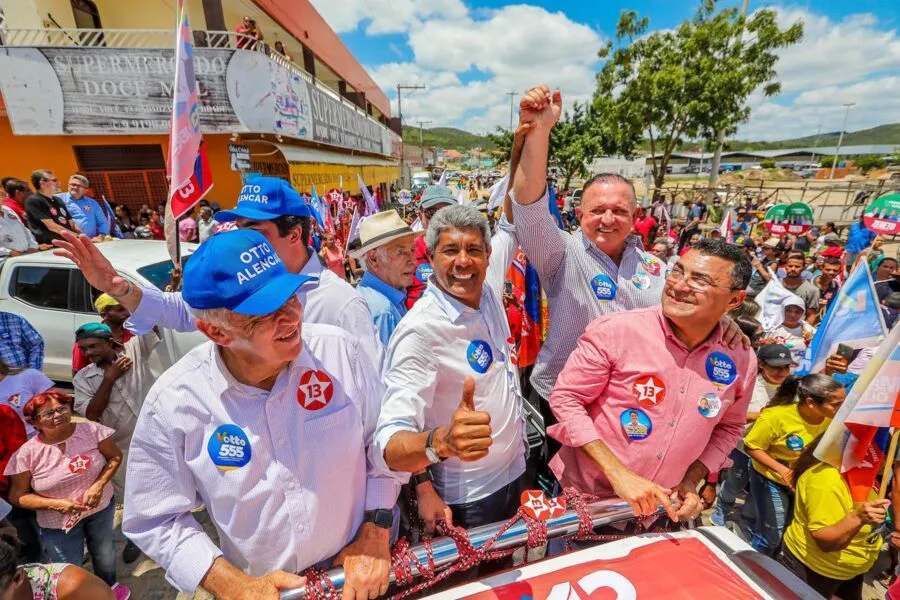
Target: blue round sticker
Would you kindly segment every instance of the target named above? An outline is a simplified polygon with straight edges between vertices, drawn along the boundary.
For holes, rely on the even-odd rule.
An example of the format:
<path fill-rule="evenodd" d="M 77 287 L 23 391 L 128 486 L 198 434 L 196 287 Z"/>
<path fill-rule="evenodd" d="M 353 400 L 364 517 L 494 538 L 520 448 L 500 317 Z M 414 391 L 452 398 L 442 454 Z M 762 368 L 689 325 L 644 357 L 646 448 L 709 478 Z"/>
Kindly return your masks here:
<path fill-rule="evenodd" d="M 491 348 L 488 342 L 476 339 L 471 342 L 467 349 L 467 360 L 471 367 L 477 372 L 483 374 L 489 369 L 493 361 L 493 357 Z"/>
<path fill-rule="evenodd" d="M 433 269 L 430 263 L 421 263 L 416 269 L 416 277 L 419 282 L 426 283 L 430 277 L 433 273 Z"/>
<path fill-rule="evenodd" d="M 631 281 L 635 287 L 642 290 L 649 288 L 650 284 L 650 280 L 649 276 L 646 272 L 642 271 L 637 271 L 632 277 Z"/>
<path fill-rule="evenodd" d="M 242 429 L 232 424 L 218 426 L 210 437 L 207 446 L 210 457 L 217 468 L 223 471 L 228 471 L 238 469 L 248 464 L 251 458 L 251 447 L 248 437 Z"/>
<path fill-rule="evenodd" d="M 646 413 L 639 409 L 629 409 L 622 412 L 620 416 L 620 420 L 626 437 L 631 440 L 638 441 L 646 439 L 652 431 L 652 422 Z"/>
<path fill-rule="evenodd" d="M 804 447 L 804 443 L 803 439 L 799 436 L 795 434 L 790 434 L 786 439 L 786 445 L 789 450 L 796 451 L 800 451 Z"/>
<path fill-rule="evenodd" d="M 617 291 L 617 287 L 614 281 L 608 276 L 602 273 L 595 276 L 591 282 L 591 286 L 597 299 L 603 301 L 609 301 L 614 299 Z"/>
<path fill-rule="evenodd" d="M 736 366 L 733 360 L 727 354 L 720 352 L 713 352 L 706 358 L 706 372 L 709 379 L 715 383 L 729 385 L 736 379 Z"/>

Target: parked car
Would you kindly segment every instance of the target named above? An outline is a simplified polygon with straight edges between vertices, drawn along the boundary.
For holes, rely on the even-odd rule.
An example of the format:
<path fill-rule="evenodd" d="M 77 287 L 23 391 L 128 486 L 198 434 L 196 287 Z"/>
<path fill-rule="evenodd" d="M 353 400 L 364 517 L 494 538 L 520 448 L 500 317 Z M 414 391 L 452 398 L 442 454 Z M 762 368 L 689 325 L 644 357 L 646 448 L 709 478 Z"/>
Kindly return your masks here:
<path fill-rule="evenodd" d="M 805 167 L 795 172 L 796 174 L 804 178 L 809 178 L 813 177 L 818 173 L 819 169 L 818 167 Z"/>
<path fill-rule="evenodd" d="M 86 323 L 100 321 L 92 303 L 100 292 L 89 285 L 77 267 L 69 260 L 56 256 L 50 250 L 7 259 L 0 263 L 0 311 L 15 313 L 27 319 L 44 338 L 45 348 L 43 372 L 57 382 L 67 382 L 72 380 L 71 363 L 75 329 Z M 173 265 L 168 255 L 164 241 L 140 240 L 119 240 L 96 244 L 97 248 L 110 260 L 118 273 L 134 285 L 153 286 L 163 290 L 169 282 Z M 162 340 L 149 359 L 157 361 L 161 369 L 165 369 L 206 339 L 200 332 L 181 333 L 161 330 Z M 197 244 L 182 243 L 183 260 L 187 260 Z"/>

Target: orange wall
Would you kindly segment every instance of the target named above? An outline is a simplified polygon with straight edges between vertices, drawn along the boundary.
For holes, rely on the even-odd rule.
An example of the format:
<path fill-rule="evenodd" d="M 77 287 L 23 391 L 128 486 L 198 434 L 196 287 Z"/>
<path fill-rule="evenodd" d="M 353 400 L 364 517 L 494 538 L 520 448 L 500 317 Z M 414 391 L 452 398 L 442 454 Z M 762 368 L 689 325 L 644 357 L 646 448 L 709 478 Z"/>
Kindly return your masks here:
<path fill-rule="evenodd" d="M 364 92 L 368 101 L 376 107 L 383 114 L 390 117 L 391 113 L 390 104 L 384 92 L 375 82 L 308 0 L 255 0 L 255 3 L 297 39 L 312 50 L 315 55 L 333 71 L 350 84 L 354 89 Z M 301 65 L 302 57 L 294 57 Z"/>
<path fill-rule="evenodd" d="M 12 132 L 8 118 L 0 115 L 0 177 L 13 176 L 30 182 L 30 173 L 37 169 L 50 169 L 61 179 L 64 190 L 66 176 L 76 172 L 78 168 L 73 146 L 104 145 L 160 144 L 164 157 L 167 151 L 168 137 L 164 135 L 56 136 L 15 136 Z M 214 187 L 207 198 L 212 202 L 217 202 L 224 208 L 234 207 L 241 188 L 240 174 L 230 170 L 229 135 L 205 135 L 205 139 L 213 175 Z"/>

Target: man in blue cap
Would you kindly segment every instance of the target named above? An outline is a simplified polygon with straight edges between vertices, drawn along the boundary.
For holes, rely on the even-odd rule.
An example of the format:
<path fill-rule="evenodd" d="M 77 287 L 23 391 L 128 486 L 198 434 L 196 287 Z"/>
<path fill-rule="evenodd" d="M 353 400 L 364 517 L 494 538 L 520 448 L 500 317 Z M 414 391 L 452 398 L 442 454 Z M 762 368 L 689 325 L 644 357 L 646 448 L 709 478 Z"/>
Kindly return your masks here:
<path fill-rule="evenodd" d="M 383 390 L 377 373 L 356 338 L 334 326 L 303 323 L 303 310 L 296 291 L 311 280 L 310 275 L 291 273 L 264 235 L 246 229 L 217 234 L 201 245 L 184 268 L 183 298 L 194 312 L 198 328 L 210 341 L 192 350 L 158 379 L 147 395 L 131 443 L 123 532 L 166 571 L 166 579 L 185 594 L 202 587 L 220 600 L 277 600 L 280 590 L 304 586 L 305 579 L 295 574 L 314 566 L 343 565 L 346 575 L 344 598 L 373 598 L 387 591 L 390 560 L 389 547 L 392 513 L 402 477 L 376 471 L 370 450 Z M 219 532 L 219 548 L 204 532 L 191 513 L 204 505 Z"/>
<path fill-rule="evenodd" d="M 308 246 L 311 212 L 299 193 L 284 180 L 272 177 L 258 177 L 248 179 L 241 192 L 235 209 L 216 213 L 216 220 L 222 223 L 234 221 L 239 229 L 256 230 L 265 237 L 290 273 L 300 273 L 309 277 L 309 282 L 297 290 L 297 298 L 303 306 L 305 321 L 338 326 L 359 338 L 374 365 L 380 367 L 384 350 L 378 338 L 370 311 L 363 297 L 349 284 L 322 266 L 315 254 Z M 152 286 L 144 287 L 133 286 L 118 275 L 108 260 L 86 240 L 80 240 L 74 234 L 65 236 L 65 241 L 58 243 L 63 255 L 73 260 L 93 287 L 114 297 L 132 313 L 128 325 L 136 334 L 146 333 L 155 325 L 179 331 L 195 331 L 195 319 L 180 293 L 166 293 Z"/>

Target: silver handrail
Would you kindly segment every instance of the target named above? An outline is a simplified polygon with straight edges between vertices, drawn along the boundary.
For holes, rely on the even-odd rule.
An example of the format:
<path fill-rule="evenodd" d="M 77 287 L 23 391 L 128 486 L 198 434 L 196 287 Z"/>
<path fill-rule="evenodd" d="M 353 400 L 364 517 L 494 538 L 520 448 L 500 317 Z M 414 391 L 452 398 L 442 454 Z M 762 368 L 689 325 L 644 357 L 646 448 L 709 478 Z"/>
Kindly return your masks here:
<path fill-rule="evenodd" d="M 599 501 L 586 506 L 594 527 L 606 525 L 631 519 L 635 516 L 629 504 L 617 499 Z M 575 510 L 568 510 L 563 515 L 547 520 L 547 538 L 563 537 L 577 533 L 581 521 Z M 432 540 L 432 556 L 435 567 L 442 567 L 453 563 L 460 557 L 455 543 L 450 537 L 440 537 Z M 528 540 L 528 531 L 524 522 L 518 521 L 492 544 L 491 550 L 503 550 L 523 545 Z M 469 539 L 476 550 L 481 548 L 499 530 L 503 523 L 495 523 L 468 530 Z M 281 591 L 280 600 L 304 600 L 306 596 L 305 588 Z M 344 581 L 344 572 L 342 568 L 328 570 L 327 575 L 336 589 L 342 588 Z M 423 564 L 428 564 L 428 556 L 424 545 L 420 544 L 410 548 L 417 560 Z M 413 565 L 414 575 L 420 575 Z M 390 576 L 390 582 L 394 581 L 393 571 Z M 662 514 L 661 506 L 656 513 Z"/>

